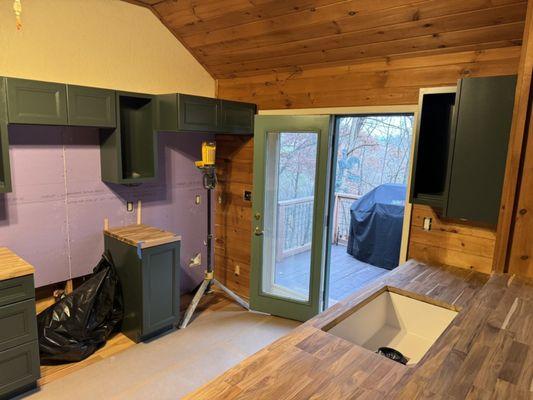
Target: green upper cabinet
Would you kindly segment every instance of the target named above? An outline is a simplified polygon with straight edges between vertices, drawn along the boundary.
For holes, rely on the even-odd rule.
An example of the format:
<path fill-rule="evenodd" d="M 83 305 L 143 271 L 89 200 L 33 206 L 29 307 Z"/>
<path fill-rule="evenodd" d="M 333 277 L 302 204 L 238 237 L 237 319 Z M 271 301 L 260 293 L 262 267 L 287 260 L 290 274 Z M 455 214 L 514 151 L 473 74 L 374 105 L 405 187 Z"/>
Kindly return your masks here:
<path fill-rule="evenodd" d="M 70 85 L 67 85 L 68 113 L 68 124 L 75 126 L 113 127 L 116 127 L 115 91 L 111 90 L 101 89 Z"/>
<path fill-rule="evenodd" d="M 6 83 L 8 110 L 8 123 L 25 124 L 62 125 L 68 125 L 67 106 L 67 93 L 65 84 L 54 83 L 12 78 L 7 78 Z"/>
<path fill-rule="evenodd" d="M 155 132 L 156 102 L 154 96 L 136 93 L 116 92 L 116 106 L 118 118 L 116 129 L 101 129 L 101 160 L 102 180 L 109 183 L 126 184 L 135 184 L 153 180 L 157 174 L 157 138 Z"/>
<path fill-rule="evenodd" d="M 216 132 L 218 128 L 220 109 L 220 104 L 217 99 L 195 96 L 181 94 L 177 94 L 178 130 L 181 131 L 195 131 Z"/>
<path fill-rule="evenodd" d="M 205 97 L 182 94 L 158 95 L 158 130 L 167 131 L 199 132 L 214 133 L 245 134 L 253 135 L 253 123 L 256 112 L 256 107 L 254 104 L 229 101 Z"/>
<path fill-rule="evenodd" d="M 499 213 L 509 136 L 511 127 L 516 81 L 516 76 L 494 76 L 496 77 L 466 78 L 459 80 L 457 88 L 434 88 L 421 90 L 419 115 L 416 136 L 411 195 L 411 202 L 430 205 L 441 217 L 464 220 L 493 226 L 497 224 Z"/>
<path fill-rule="evenodd" d="M 11 184 L 9 153 L 8 126 L 7 117 L 7 105 L 5 89 L 6 79 L 1 77 L 0 78 L 0 193 L 11 192 L 12 189 Z"/>
<path fill-rule="evenodd" d="M 246 103 L 224 100 L 220 100 L 220 118 L 219 127 L 222 132 L 229 133 L 253 134 L 254 128 L 254 119 L 257 109 L 255 104 Z"/>
<path fill-rule="evenodd" d="M 449 218 L 483 222 L 495 226 L 498 221 L 501 197 L 514 102 L 516 80 L 516 76 L 498 76 L 485 78 L 466 78 L 459 81 L 458 88 L 458 111 L 456 117 L 456 124 L 454 148 L 446 213 Z"/>

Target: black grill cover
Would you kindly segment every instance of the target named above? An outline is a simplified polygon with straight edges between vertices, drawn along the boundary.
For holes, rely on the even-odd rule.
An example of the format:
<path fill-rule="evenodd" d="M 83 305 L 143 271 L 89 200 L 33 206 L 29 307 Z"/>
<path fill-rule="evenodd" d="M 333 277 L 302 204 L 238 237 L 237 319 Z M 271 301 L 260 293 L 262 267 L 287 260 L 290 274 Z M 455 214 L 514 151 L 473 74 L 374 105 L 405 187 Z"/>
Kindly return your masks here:
<path fill-rule="evenodd" d="M 350 227 L 347 252 L 359 260 L 369 264 L 391 270 L 398 265 L 401 241 L 406 189 L 405 185 L 391 184 L 384 184 L 377 187 L 353 203 L 350 209 Z"/>

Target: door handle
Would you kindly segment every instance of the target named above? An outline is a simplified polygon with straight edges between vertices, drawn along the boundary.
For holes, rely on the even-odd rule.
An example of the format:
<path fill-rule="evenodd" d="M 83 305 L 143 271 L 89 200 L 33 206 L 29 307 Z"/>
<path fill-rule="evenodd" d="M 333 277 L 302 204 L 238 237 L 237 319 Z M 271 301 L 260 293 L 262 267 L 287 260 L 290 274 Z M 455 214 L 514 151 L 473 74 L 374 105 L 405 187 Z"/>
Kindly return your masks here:
<path fill-rule="evenodd" d="M 258 236 L 262 236 L 264 232 L 257 226 L 256 225 L 254 232 L 255 235 Z"/>

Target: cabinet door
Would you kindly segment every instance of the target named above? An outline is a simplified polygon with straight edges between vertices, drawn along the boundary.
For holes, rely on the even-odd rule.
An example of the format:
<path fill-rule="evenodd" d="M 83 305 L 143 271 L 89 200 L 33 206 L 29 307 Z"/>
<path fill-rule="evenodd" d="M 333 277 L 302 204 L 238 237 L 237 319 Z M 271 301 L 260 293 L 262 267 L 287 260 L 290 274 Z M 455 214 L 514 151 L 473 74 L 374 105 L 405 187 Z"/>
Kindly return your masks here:
<path fill-rule="evenodd" d="M 149 248 L 142 251 L 142 275 L 143 297 L 143 322 L 142 335 L 145 336 L 178 322 L 179 316 L 179 242 Z"/>
<path fill-rule="evenodd" d="M 29 124 L 60 125 L 67 125 L 67 108 L 66 85 L 62 84 L 11 78 L 7 78 L 8 123 Z"/>
<path fill-rule="evenodd" d="M 486 78 L 466 78 L 459 81 L 458 92 L 459 99 L 455 140 L 446 217 L 482 222 L 493 225 L 497 224 L 513 108 L 516 80 L 516 76 L 502 76 Z"/>
<path fill-rule="evenodd" d="M 256 113 L 256 107 L 254 104 L 221 100 L 220 103 L 220 115 L 221 117 L 219 129 L 225 133 L 236 133 L 253 135 L 254 127 L 254 117 Z"/>
<path fill-rule="evenodd" d="M 34 281 L 33 274 L 0 281 L 0 306 L 1 306 L 17 302 L 33 298 L 35 296 Z"/>
<path fill-rule="evenodd" d="M 82 126 L 107 127 L 116 127 L 115 91 L 109 90 L 69 85 L 67 87 L 68 109 L 68 119 L 69 125 Z"/>
<path fill-rule="evenodd" d="M 0 352 L 0 397 L 16 391 L 36 382 L 40 376 L 39 365 L 39 350 L 37 340 L 32 342 Z"/>
<path fill-rule="evenodd" d="M 35 311 L 35 302 L 32 298 L 24 301 L 0 307 L 0 351 L 37 339 L 37 331 Z"/>
<path fill-rule="evenodd" d="M 218 130 L 220 107 L 220 103 L 217 99 L 179 94 L 177 103 L 178 111 L 178 130 L 187 131 L 216 132 Z"/>

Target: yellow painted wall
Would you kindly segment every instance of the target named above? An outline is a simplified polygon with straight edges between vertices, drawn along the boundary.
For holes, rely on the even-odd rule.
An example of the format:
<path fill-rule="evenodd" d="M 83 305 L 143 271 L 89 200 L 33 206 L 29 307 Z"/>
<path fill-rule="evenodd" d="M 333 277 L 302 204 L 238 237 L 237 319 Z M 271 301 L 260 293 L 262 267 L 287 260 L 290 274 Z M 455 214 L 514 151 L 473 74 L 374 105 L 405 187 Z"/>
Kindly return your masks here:
<path fill-rule="evenodd" d="M 117 0 L 22 0 L 23 12 L 23 30 L 17 31 L 15 27 L 15 19 L 12 9 L 13 0 L 0 0 L 0 76 L 17 77 L 149 93 L 163 93 L 180 92 L 208 96 L 215 96 L 215 82 L 207 72 L 148 9 Z"/>

